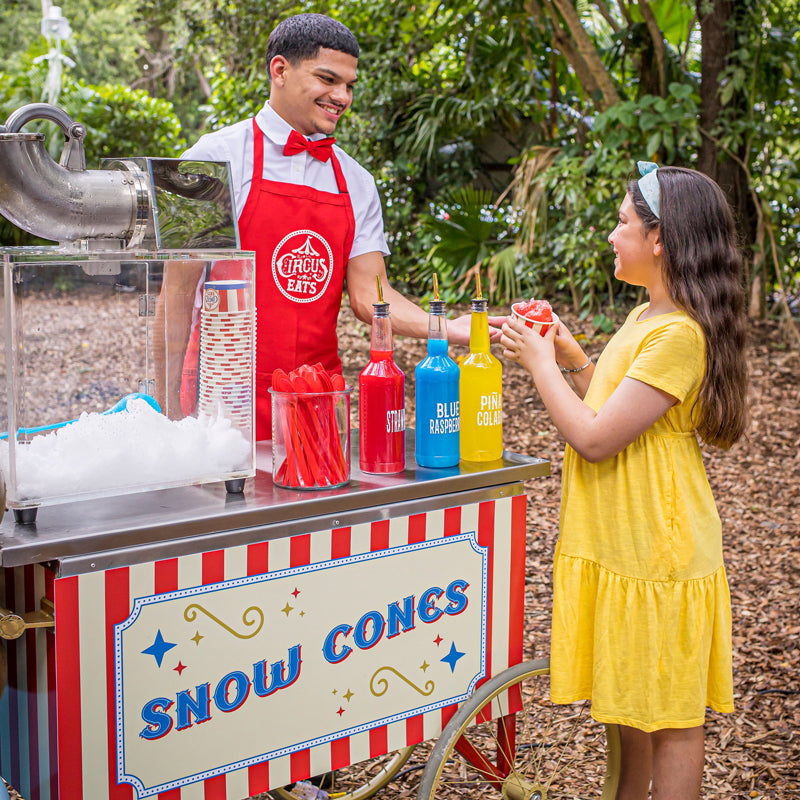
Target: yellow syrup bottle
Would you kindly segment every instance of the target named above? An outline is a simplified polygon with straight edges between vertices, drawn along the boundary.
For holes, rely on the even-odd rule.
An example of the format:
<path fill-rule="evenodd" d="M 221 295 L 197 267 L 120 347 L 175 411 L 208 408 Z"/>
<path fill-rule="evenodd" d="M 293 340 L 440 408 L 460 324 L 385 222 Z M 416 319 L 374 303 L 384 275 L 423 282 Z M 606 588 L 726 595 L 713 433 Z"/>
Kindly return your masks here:
<path fill-rule="evenodd" d="M 470 351 L 461 364 L 459 388 L 460 392 L 460 456 L 462 460 L 474 462 L 494 461 L 501 458 L 503 449 L 502 430 L 502 366 L 499 360 L 490 353 L 490 343 L 488 317 L 488 300 L 482 297 L 479 274 L 477 280 L 477 295 L 472 301 L 471 312 Z"/>

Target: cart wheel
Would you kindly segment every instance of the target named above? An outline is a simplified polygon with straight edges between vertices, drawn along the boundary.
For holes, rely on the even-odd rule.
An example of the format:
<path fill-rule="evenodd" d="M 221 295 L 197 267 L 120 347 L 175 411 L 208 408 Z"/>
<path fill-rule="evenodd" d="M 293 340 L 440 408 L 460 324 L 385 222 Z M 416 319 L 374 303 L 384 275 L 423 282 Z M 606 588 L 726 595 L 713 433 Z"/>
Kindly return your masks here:
<path fill-rule="evenodd" d="M 331 773 L 333 781 L 326 781 L 322 787 L 333 800 L 362 800 L 373 795 L 389 783 L 398 773 L 407 761 L 415 748 L 410 746 L 376 758 L 366 760 Z M 270 792 L 274 797 L 283 800 L 296 800 L 297 796 L 285 787 Z"/>
<path fill-rule="evenodd" d="M 521 663 L 504 671 L 488 681 L 460 706 L 436 742 L 421 778 L 418 800 L 469 798 L 516 800 L 548 800 L 596 797 L 611 800 L 615 797 L 619 774 L 619 741 L 616 727 L 594 722 L 589 715 L 589 702 L 557 706 L 549 701 L 549 659 Z"/>

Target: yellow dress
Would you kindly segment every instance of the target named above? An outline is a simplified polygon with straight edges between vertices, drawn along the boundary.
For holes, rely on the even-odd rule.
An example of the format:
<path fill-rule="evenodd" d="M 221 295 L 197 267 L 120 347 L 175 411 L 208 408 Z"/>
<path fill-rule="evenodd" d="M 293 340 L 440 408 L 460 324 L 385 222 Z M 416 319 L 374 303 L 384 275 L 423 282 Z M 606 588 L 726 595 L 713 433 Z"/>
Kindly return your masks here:
<path fill-rule="evenodd" d="M 701 328 L 682 311 L 639 320 L 647 304 L 634 309 L 599 359 L 584 401 L 597 412 L 626 375 L 658 388 L 677 398 L 679 402 L 620 454 L 596 464 L 586 462 L 568 445 L 564 456 L 560 534 L 555 556 L 551 660 L 551 699 L 558 704 L 591 698 L 593 717 L 602 722 L 622 724 L 646 731 L 702 725 L 707 705 L 721 712 L 733 711 L 730 598 L 723 563 L 720 521 L 706 476 L 692 421 L 692 411 L 705 370 L 705 343 Z"/>

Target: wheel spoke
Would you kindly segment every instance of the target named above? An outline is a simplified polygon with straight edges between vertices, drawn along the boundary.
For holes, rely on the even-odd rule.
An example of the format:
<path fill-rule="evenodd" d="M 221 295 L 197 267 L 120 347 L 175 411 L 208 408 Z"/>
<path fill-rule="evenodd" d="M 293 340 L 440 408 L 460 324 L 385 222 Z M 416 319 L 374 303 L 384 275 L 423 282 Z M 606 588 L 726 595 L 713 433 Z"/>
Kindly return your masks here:
<path fill-rule="evenodd" d="M 484 800 L 499 800 L 505 790 L 510 797 L 525 796 L 539 786 L 550 800 L 565 800 L 570 797 L 601 797 L 605 759 L 601 742 L 602 727 L 588 718 L 588 703 L 559 706 L 549 702 L 549 677 L 546 673 L 546 662 L 530 662 L 513 668 L 485 683 L 456 713 L 432 751 L 420 784 L 419 800 L 469 797 Z M 522 708 L 510 713 L 509 708 L 519 709 L 516 697 L 521 699 Z M 491 714 L 496 719 L 477 723 Z"/>
<path fill-rule="evenodd" d="M 465 736 L 461 736 L 455 746 L 457 751 L 474 767 L 487 777 L 488 780 L 495 785 L 499 785 L 502 781 L 504 777 L 479 748 L 475 747 Z"/>
<path fill-rule="evenodd" d="M 567 751 L 567 747 L 561 747 L 558 758 L 546 785 L 548 789 L 556 777 L 563 775 L 576 760 L 579 752 L 577 748 L 572 751 L 572 755 L 565 763 L 562 771 L 561 766 Z M 564 719 L 565 722 L 571 722 L 566 733 L 566 740 L 573 741 L 582 722 L 586 724 L 586 716 L 582 706 L 580 712 Z"/>

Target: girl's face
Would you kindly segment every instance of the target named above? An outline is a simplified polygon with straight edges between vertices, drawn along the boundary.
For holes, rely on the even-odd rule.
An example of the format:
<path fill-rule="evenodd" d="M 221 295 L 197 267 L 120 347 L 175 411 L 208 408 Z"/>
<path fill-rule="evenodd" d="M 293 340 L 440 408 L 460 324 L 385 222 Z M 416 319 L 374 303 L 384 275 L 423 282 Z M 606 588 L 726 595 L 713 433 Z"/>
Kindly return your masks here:
<path fill-rule="evenodd" d="M 615 252 L 615 277 L 632 285 L 649 287 L 656 276 L 660 274 L 660 264 L 661 246 L 659 241 L 657 228 L 645 233 L 642 222 L 635 209 L 630 195 L 626 194 L 618 213 L 618 224 L 607 239 Z"/>

